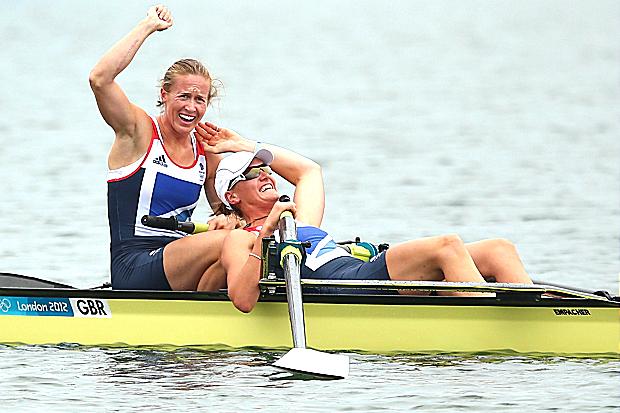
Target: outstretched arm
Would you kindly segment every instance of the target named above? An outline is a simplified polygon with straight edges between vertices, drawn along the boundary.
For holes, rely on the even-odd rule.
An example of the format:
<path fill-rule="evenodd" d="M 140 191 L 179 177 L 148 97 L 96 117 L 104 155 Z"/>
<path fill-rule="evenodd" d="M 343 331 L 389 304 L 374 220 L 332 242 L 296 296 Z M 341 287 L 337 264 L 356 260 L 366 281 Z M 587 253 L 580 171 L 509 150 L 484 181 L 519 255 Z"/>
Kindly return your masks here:
<path fill-rule="evenodd" d="M 91 71 L 89 81 L 97 102 L 98 107 L 103 118 L 115 131 L 117 140 L 128 140 L 133 141 L 134 150 L 130 147 L 121 148 L 125 151 L 135 152 L 135 146 L 141 146 L 139 142 L 134 142 L 142 136 L 150 137 L 148 133 L 144 134 L 142 129 L 150 130 L 150 123 L 143 110 L 132 104 L 115 80 L 118 75 L 128 66 L 147 37 L 156 31 L 165 30 L 173 25 L 171 13 L 163 6 L 159 5 L 149 8 L 146 18 L 139 22 L 135 28 L 118 42 L 104 55 Z"/>

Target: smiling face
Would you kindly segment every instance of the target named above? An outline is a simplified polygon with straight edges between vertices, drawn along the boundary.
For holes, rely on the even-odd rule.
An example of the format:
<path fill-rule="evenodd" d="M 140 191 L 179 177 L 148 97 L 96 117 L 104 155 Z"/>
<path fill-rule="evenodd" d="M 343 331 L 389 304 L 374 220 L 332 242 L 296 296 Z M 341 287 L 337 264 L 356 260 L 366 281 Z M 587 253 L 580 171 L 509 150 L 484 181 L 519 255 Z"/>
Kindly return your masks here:
<path fill-rule="evenodd" d="M 261 170 L 257 177 L 240 181 L 234 184 L 226 194 L 226 198 L 230 204 L 240 210 L 245 217 L 250 217 L 257 214 L 267 215 L 279 197 L 274 177 L 263 170 Z M 264 166 L 263 161 L 255 157 L 243 173 L 252 176 L 256 170 L 251 171 L 253 167 Z"/>
<path fill-rule="evenodd" d="M 180 134 L 187 134 L 192 131 L 205 114 L 207 108 L 211 86 L 211 81 L 200 75 L 178 75 L 170 85 L 169 90 L 161 89 L 161 101 L 164 107 L 164 111 L 163 116 L 170 125 L 174 131 Z"/>

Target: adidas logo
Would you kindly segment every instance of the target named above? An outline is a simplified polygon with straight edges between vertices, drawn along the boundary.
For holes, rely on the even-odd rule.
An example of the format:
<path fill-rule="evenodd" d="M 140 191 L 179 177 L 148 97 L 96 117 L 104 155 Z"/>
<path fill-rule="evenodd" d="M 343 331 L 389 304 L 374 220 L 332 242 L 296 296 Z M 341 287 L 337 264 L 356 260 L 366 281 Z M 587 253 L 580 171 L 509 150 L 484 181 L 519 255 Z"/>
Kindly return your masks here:
<path fill-rule="evenodd" d="M 164 155 L 160 155 L 160 156 L 154 159 L 153 158 L 153 163 L 156 164 L 160 165 L 164 167 L 168 167 L 167 163 L 166 163 Z"/>

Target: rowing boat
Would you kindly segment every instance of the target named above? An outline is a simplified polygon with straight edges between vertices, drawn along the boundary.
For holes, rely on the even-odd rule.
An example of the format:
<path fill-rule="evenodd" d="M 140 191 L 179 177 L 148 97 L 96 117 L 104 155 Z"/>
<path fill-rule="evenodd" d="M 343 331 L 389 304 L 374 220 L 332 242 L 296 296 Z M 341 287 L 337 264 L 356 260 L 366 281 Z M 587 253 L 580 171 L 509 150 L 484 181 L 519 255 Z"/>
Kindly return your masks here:
<path fill-rule="evenodd" d="M 596 293 L 549 285 L 482 284 L 469 283 L 365 281 L 330 283 L 319 280 L 303 280 L 304 288 L 314 292 L 303 294 L 308 347 L 320 350 L 380 353 L 461 352 L 513 352 L 617 357 L 620 353 L 620 301 L 606 293 Z M 137 291 L 80 289 L 39 279 L 9 274 L 0 274 L 0 344 L 49 344 L 70 343 L 101 346 L 197 346 L 212 349 L 253 347 L 251 348 L 290 349 L 292 343 L 286 297 L 282 292 L 282 280 L 265 280 L 260 283 L 264 293 L 255 309 L 249 314 L 238 312 L 223 291 L 211 293 L 199 292 Z M 488 292 L 488 296 L 422 296 L 397 294 L 394 289 Z M 360 289 L 385 290 L 393 294 L 359 294 Z M 320 293 L 323 287 L 338 288 L 340 292 Z"/>

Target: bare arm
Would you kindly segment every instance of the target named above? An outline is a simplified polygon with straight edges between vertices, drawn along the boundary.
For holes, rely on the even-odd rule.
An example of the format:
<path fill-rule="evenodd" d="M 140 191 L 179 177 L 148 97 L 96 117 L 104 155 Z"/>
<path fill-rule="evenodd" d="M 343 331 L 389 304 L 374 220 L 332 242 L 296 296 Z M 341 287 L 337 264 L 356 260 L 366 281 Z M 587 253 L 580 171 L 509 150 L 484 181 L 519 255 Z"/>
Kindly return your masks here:
<path fill-rule="evenodd" d="M 265 221 L 258 236 L 241 229 L 231 231 L 224 241 L 221 258 L 221 262 L 227 274 L 227 282 L 228 294 L 235 307 L 244 312 L 250 312 L 255 306 L 260 295 L 259 285 L 261 265 L 261 260 L 251 254 L 261 255 L 263 238 L 272 235 L 277 228 L 281 213 L 287 210 L 296 211 L 295 204 L 291 202 L 276 202 Z"/>
<path fill-rule="evenodd" d="M 246 313 L 251 311 L 256 304 L 260 295 L 258 284 L 260 277 L 261 260 L 249 254 L 252 253 L 261 256 L 262 240 L 262 236 L 256 238 L 255 235 L 244 230 L 238 229 L 230 232 L 226 238 L 222 247 L 221 262 L 227 274 L 227 285 L 229 297 L 237 309 Z"/>
<path fill-rule="evenodd" d="M 147 37 L 156 31 L 166 29 L 172 25 L 172 18 L 169 11 L 164 6 L 154 6 L 149 9 L 146 17 L 135 28 L 112 47 L 100 60 L 91 71 L 89 81 L 97 102 L 98 107 L 103 118 L 113 129 L 116 135 L 115 145 L 111 152 L 111 163 L 127 164 L 134 160 L 135 156 L 142 153 L 150 135 L 150 121 L 143 110 L 131 103 L 115 80 L 118 75 L 128 66 Z M 114 162 L 116 157 L 120 157 L 119 162 Z"/>
<path fill-rule="evenodd" d="M 209 204 L 214 212 L 222 204 L 215 191 L 214 182 L 217 166 L 221 158 L 220 154 L 226 152 L 253 151 L 256 144 L 256 142 L 247 139 L 232 130 L 224 128 L 220 128 L 213 124 L 208 122 L 200 123 L 196 126 L 196 135 L 205 152 L 207 160 L 207 179 L 205 183 L 205 190 Z"/>
<path fill-rule="evenodd" d="M 320 226 L 324 212 L 325 201 L 323 180 L 321 167 L 315 162 L 297 153 L 274 145 L 261 144 L 274 153 L 274 160 L 271 166 L 276 173 L 295 186 L 294 200 L 297 207 L 296 219 L 310 225 Z M 245 139 L 232 130 L 221 128 L 209 123 L 199 124 L 196 130 L 201 139 L 206 153 L 220 153 L 230 151 L 253 151 L 256 146 L 256 142 Z"/>
<path fill-rule="evenodd" d="M 207 177 L 204 184 L 205 193 L 207 197 L 207 200 L 214 214 L 218 214 L 208 220 L 209 228 L 213 230 L 218 229 L 232 229 L 240 227 L 243 223 L 239 219 L 238 214 L 229 214 L 225 215 L 220 212 L 222 208 L 222 203 L 215 191 L 214 184 L 215 175 L 217 167 L 221 158 L 221 155 L 217 154 L 206 153 L 207 165 Z"/>
<path fill-rule="evenodd" d="M 207 175 L 204 186 L 205 192 L 207 199 L 212 211 L 217 211 L 220 207 L 222 203 L 215 191 L 214 183 L 217 166 L 222 157 L 221 155 L 206 152 L 205 154 L 207 163 Z"/>
<path fill-rule="evenodd" d="M 315 226 L 320 226 L 323 218 L 325 203 L 324 187 L 321 167 L 315 162 L 301 155 L 289 150 L 274 145 L 264 144 L 263 146 L 270 150 L 274 155 L 274 160 L 271 165 L 273 170 L 289 182 L 295 186 L 294 201 L 296 205 L 295 219 L 307 224 Z"/>

